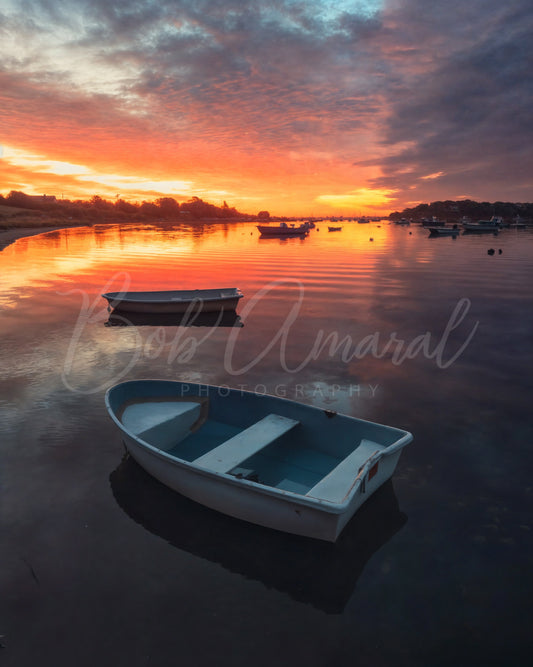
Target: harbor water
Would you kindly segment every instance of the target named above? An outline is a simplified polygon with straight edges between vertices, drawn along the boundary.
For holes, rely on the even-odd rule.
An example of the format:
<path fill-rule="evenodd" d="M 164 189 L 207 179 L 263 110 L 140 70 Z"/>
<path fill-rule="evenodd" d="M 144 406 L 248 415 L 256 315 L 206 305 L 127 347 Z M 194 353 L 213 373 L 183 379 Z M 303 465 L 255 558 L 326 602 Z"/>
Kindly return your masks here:
<path fill-rule="evenodd" d="M 262 238 L 253 223 L 110 224 L 60 230 L 20 239 L 0 252 L 0 637 L 2 667 L 62 665 L 127 667 L 287 664 L 326 667 L 350 665 L 395 666 L 522 666 L 530 661 L 532 576 L 531 464 L 533 379 L 533 229 L 502 229 L 497 236 L 481 234 L 431 238 L 420 225 L 343 222 L 341 231 L 330 232 L 324 220 L 304 237 Z M 162 378 L 214 384 L 281 396 L 411 431 L 415 440 L 403 451 L 394 477 L 362 507 L 334 545 L 245 524 L 198 505 L 159 485 L 129 458 L 104 406 L 105 389 L 123 379 Z M 110 314 L 101 293 L 125 290 L 194 289 L 237 286 L 244 294 L 234 316 L 219 322 L 132 321 Z"/>

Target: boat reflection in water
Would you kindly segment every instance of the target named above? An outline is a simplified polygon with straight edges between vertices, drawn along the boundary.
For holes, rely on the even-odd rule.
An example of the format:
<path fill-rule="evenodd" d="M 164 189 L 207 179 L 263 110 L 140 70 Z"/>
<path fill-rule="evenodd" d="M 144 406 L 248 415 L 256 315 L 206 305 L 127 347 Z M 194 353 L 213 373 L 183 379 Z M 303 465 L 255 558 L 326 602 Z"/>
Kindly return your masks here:
<path fill-rule="evenodd" d="M 244 325 L 235 310 L 226 310 L 222 309 L 217 312 L 203 312 L 199 311 L 182 313 L 152 313 L 122 312 L 118 313 L 114 311 L 110 314 L 104 326 L 155 326 L 212 327 L 243 327 Z"/>
<path fill-rule="evenodd" d="M 127 453 L 120 464 L 110 475 L 111 488 L 117 502 L 127 515 L 150 532 L 164 539 L 174 547 L 218 564 L 230 571 L 261 582 L 268 588 L 273 588 L 289 595 L 294 600 L 311 605 L 329 614 L 341 614 L 353 594 L 359 577 L 369 559 L 405 525 L 408 517 L 400 511 L 391 480 L 387 482 L 368 499 L 350 521 L 335 544 L 280 532 L 238 520 L 202 506 L 169 489 L 146 473 Z"/>

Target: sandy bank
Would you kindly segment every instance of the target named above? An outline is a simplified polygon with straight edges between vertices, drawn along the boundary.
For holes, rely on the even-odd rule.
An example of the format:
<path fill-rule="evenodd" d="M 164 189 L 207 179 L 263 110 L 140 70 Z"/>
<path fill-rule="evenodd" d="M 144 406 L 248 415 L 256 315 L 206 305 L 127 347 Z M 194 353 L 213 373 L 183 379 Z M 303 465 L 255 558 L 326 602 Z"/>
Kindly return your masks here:
<path fill-rule="evenodd" d="M 0 251 L 18 239 L 21 238 L 45 233 L 79 225 L 63 225 L 59 226 L 26 227 L 15 227 L 7 229 L 0 229 Z"/>

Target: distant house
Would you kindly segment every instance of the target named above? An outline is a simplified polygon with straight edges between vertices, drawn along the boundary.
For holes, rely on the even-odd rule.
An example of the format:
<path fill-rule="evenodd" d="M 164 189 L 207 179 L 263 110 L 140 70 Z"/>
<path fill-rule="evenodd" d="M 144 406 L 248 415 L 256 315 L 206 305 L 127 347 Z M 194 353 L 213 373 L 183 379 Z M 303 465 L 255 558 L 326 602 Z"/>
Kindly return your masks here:
<path fill-rule="evenodd" d="M 44 195 L 27 195 L 30 200 L 36 203 L 53 203 L 57 201 L 57 200 L 56 196 L 43 194 Z"/>

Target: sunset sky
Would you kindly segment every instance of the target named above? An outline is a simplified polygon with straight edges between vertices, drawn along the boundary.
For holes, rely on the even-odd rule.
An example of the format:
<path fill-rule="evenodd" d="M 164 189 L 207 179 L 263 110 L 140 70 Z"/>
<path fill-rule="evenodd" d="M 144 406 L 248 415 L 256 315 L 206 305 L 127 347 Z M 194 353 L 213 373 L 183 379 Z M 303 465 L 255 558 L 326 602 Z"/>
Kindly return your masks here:
<path fill-rule="evenodd" d="M 0 194 L 14 190 L 74 199 L 93 196 L 140 201 L 171 195 L 181 202 L 195 196 L 219 205 L 224 201 L 244 212 L 295 215 L 350 215 L 386 213 L 433 200 L 470 198 L 480 201 L 532 201 L 533 17 L 530 0 L 442 0 L 270 0 L 0 0 Z"/>

